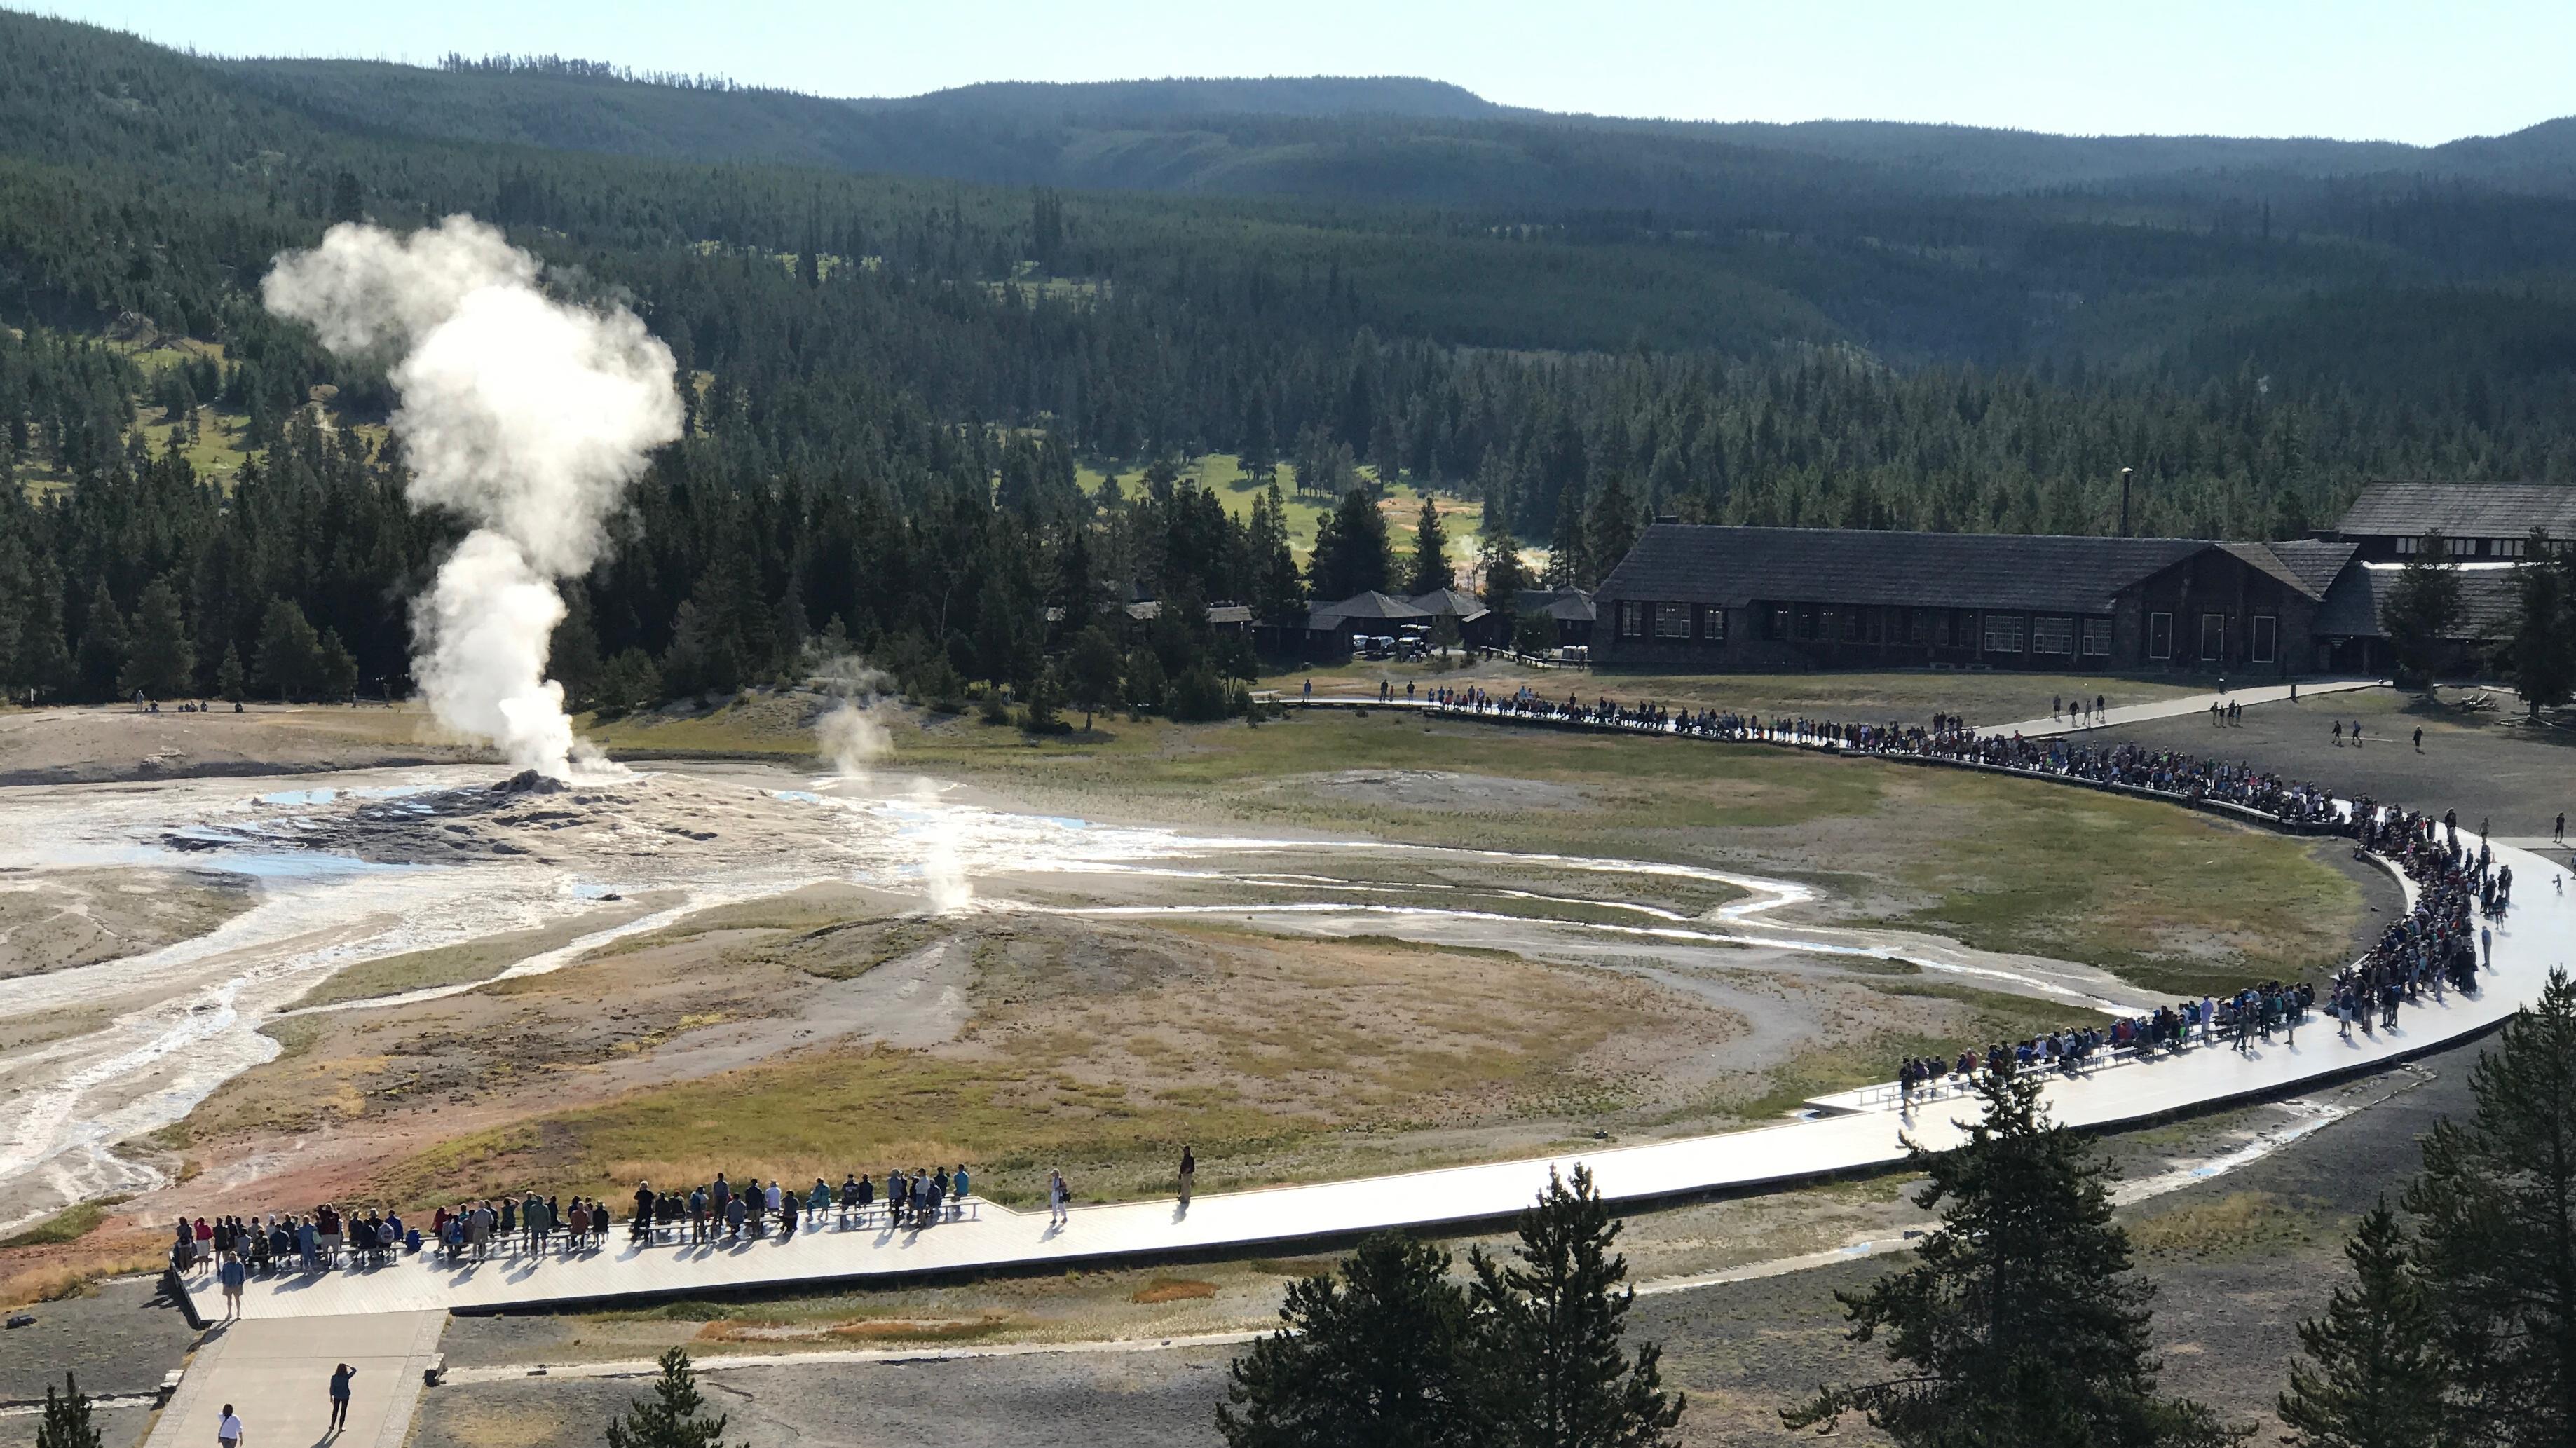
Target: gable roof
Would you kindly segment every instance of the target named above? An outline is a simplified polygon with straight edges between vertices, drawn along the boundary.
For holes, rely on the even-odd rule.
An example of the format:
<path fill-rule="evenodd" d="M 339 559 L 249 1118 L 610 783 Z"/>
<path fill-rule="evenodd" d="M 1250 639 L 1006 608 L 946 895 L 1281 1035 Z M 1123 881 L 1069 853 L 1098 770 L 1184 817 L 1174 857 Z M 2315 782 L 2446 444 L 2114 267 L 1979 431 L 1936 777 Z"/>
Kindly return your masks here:
<path fill-rule="evenodd" d="M 2434 482 L 2417 480 L 2369 482 L 2336 529 L 2344 537 L 2419 537 L 2436 530 L 2455 537 L 2520 538 L 2537 525 L 2556 538 L 2576 537 L 2576 486 L 2555 484 Z"/>
<path fill-rule="evenodd" d="M 1482 602 L 1474 594 L 1452 587 L 1417 595 L 1410 600 L 1416 606 L 1433 615 L 1447 615 L 1467 619 L 1480 615 L 1486 611 Z"/>
<path fill-rule="evenodd" d="M 1762 599 L 1905 606 L 1938 600 L 1942 606 L 2106 613 L 2120 591 L 2216 545 L 2204 540 L 1936 533 L 1654 524 L 1598 588 L 1597 597 L 1741 606 Z"/>
<path fill-rule="evenodd" d="M 1372 590 L 1332 603 L 1315 606 L 1309 615 L 1308 628 L 1315 630 L 1330 630 L 1350 621 L 1422 621 L 1432 616 L 1429 611 L 1405 600 Z"/>
<path fill-rule="evenodd" d="M 2228 542 L 2217 545 L 2224 551 L 2312 599 L 2321 601 L 2358 549 L 2358 543 L 2302 540 L 2272 543 L 2250 542 Z"/>

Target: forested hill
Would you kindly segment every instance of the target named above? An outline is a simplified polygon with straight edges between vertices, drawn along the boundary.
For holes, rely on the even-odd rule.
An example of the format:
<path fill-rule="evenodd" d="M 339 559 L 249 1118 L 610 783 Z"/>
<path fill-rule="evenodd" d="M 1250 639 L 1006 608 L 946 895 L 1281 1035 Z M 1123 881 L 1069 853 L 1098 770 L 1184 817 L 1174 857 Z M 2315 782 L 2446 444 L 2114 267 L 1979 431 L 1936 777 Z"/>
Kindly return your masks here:
<path fill-rule="evenodd" d="M 332 123 L 455 140 L 505 141 L 666 157 L 793 161 L 993 182 L 1334 196 L 1357 201 L 1652 210 L 1683 218 L 1735 209 L 1728 191 L 1751 177 L 1816 193 L 1991 194 L 2061 187 L 2183 187 L 2213 196 L 2264 194 L 2304 200 L 2330 181 L 2364 178 L 2454 181 L 2555 195 L 2576 194 L 2576 137 L 2564 123 L 2440 146 L 2195 136 L 2080 137 L 1956 126 L 1847 121 L 1790 124 L 1708 124 L 1550 114 L 1499 106 L 1454 85 L 1408 78 L 1199 79 L 1071 84 L 989 83 L 898 99 L 841 100 L 671 79 L 634 79 L 598 63 L 501 57 L 429 68 L 350 60 L 250 59 L 220 63 L 252 89 Z"/>
<path fill-rule="evenodd" d="M 615 555 L 575 587 L 557 668 L 577 696 L 623 702 L 778 677 L 815 638 L 844 639 L 935 698 L 975 680 L 1042 683 L 1100 604 L 1141 595 L 1176 601 L 1122 666 L 1144 708 L 1208 697 L 1215 657 L 1194 599 L 1241 599 L 1266 617 L 1398 579 L 1374 492 L 1480 503 L 1490 558 L 1538 544 L 1560 580 L 1592 581 L 1654 513 L 1731 522 L 2086 533 L 2111 528 L 2124 466 L 2152 532 L 2290 537 L 2332 518 L 2367 476 L 2576 477 L 2576 201 L 2548 180 L 2565 127 L 2430 153 L 2283 143 L 2101 143 L 1919 128 L 1714 128 L 1471 113 L 1475 99 L 1406 81 L 1161 83 L 1074 93 L 1005 85 L 880 106 L 613 75 L 570 62 L 422 69 L 203 60 L 96 27 L 0 11 L 0 483 L 0 644 L 0 687 L 85 698 L 252 683 L 306 694 L 406 670 L 406 606 L 453 532 L 407 507 L 384 377 L 266 315 L 254 290 L 275 256 L 351 219 L 404 229 L 470 211 L 545 258 L 560 286 L 626 298 L 680 360 L 688 426 L 637 486 Z M 1293 491 L 1303 561 L 1261 479 Z"/>

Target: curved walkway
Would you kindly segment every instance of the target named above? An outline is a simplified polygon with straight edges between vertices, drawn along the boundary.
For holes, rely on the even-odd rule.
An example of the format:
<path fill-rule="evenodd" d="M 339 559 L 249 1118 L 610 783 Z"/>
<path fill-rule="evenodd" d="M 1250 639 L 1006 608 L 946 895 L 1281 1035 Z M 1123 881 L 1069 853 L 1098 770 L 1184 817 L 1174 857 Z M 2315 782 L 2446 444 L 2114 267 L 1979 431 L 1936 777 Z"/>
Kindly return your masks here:
<path fill-rule="evenodd" d="M 1716 1135 L 1365 1179 L 1198 1197 L 1186 1211 L 1169 1199 L 1077 1208 L 1059 1229 L 1043 1215 L 986 1206 L 979 1219 L 915 1231 L 825 1229 L 729 1246 L 635 1245 L 619 1230 L 598 1250 L 577 1256 L 497 1257 L 480 1264 L 445 1265 L 425 1254 L 379 1268 L 284 1274 L 251 1283 L 243 1309 L 249 1319 L 441 1309 L 473 1311 L 758 1287 L 803 1286 L 940 1272 L 1035 1267 L 1343 1237 L 1385 1227 L 1432 1227 L 1505 1219 L 1529 1203 L 1554 1172 L 1588 1164 L 1605 1198 L 1628 1202 L 1783 1185 L 1890 1165 L 1904 1156 L 1900 1132 L 1937 1149 L 1962 1139 L 1955 1102 L 1900 1111 L 1856 1098 L 1838 1115 Z M 2398 1029 L 2345 1041 L 2319 1016 L 2297 1038 L 2241 1053 L 2211 1046 L 2153 1064 L 2113 1068 L 2050 1082 L 2046 1094 L 2057 1121 L 2080 1128 L 2110 1127 L 2301 1088 L 2333 1076 L 2373 1069 L 2494 1028 L 2534 998 L 2576 934 L 2576 899 L 2550 888 L 2557 867 L 2526 850 L 2499 846 L 2497 856 L 2517 874 L 2517 905 L 2493 924 L 2493 968 L 2482 976 L 2480 994 L 2409 1006 Z M 222 1310 L 208 1275 L 185 1281 L 200 1312 Z"/>

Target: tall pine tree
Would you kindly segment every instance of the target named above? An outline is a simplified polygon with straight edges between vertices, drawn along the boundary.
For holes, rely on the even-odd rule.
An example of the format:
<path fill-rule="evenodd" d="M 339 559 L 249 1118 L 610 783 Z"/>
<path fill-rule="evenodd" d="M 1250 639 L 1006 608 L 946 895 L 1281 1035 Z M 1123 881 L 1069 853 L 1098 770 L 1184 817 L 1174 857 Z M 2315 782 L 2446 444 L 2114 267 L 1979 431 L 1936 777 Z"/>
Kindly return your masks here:
<path fill-rule="evenodd" d="M 2307 1360 L 2292 1363 L 2288 1391 L 2281 1396 L 2278 1410 L 2293 1448 L 2441 1448 L 2447 1378 L 2435 1339 L 2436 1319 L 2410 1261 L 2404 1233 L 2383 1201 L 2363 1218 L 2345 1250 L 2355 1275 L 2351 1287 L 2336 1287 L 2322 1316 L 2301 1323 L 2297 1332 Z"/>
<path fill-rule="evenodd" d="M 2251 1430 L 2224 1428 L 2210 1410 L 2192 1401 L 2158 1397 L 2149 1336 L 2151 1284 L 2131 1274 L 2129 1241 L 2112 1218 L 2106 1171 L 2087 1140 L 2047 1120 L 2037 1081 L 2006 1069 L 1979 1083 L 1985 1111 L 1960 1147 L 1935 1153 L 1908 1139 L 1909 1161 L 1928 1178 L 1914 1202 L 1924 1209 L 1942 1208 L 1942 1226 L 1920 1243 L 1917 1264 L 1858 1292 L 1839 1292 L 1855 1343 L 1884 1339 L 1900 1373 L 1877 1382 L 1827 1387 L 1781 1417 L 1791 1429 L 1827 1425 L 1856 1410 L 1903 1448 L 1960 1445 L 2056 1445 L 2060 1448 L 2161 1448 L 2234 1443 Z"/>
<path fill-rule="evenodd" d="M 1626 1315 L 1634 1301 L 1623 1258 L 1612 1251 L 1621 1229 L 1599 1197 L 1588 1169 L 1577 1165 L 1570 1184 L 1553 1173 L 1537 1204 L 1521 1213 L 1515 1262 L 1508 1266 L 1478 1250 L 1471 1257 L 1476 1280 L 1470 1289 L 1483 1379 L 1482 1410 L 1489 1419 L 1482 1441 L 1503 1448 L 1649 1448 L 1672 1443 L 1686 1400 L 1661 1388 L 1659 1346 L 1645 1343 L 1632 1359 L 1623 1348 Z"/>
<path fill-rule="evenodd" d="M 1425 496 L 1418 513 L 1406 587 L 1407 594 L 1418 596 L 1451 587 L 1456 581 L 1447 554 L 1448 541 L 1445 528 L 1432 498 Z"/>
<path fill-rule="evenodd" d="M 1291 1283 L 1280 1311 L 1282 1330 L 1259 1340 L 1231 1366 L 1226 1404 L 1218 1408 L 1218 1426 L 1229 1448 L 1311 1448 L 1365 1444 L 1375 1448 L 1463 1448 L 1477 1443 L 1475 1387 L 1466 1374 L 1467 1303 L 1461 1291 L 1446 1278 L 1450 1257 L 1436 1248 L 1389 1232 L 1367 1238 L 1335 1274 Z"/>
<path fill-rule="evenodd" d="M 2461 1439 L 2510 1448 L 2576 1443 L 2576 987 L 2563 971 L 2553 969 L 2538 1001 L 2511 1019 L 2471 1072 L 2475 1108 L 2467 1120 L 2441 1119 L 2423 1139 L 2423 1170 L 2402 1201 L 2417 1221 L 2417 1259 L 2440 1321 L 2441 1340 L 2462 1401 Z"/>

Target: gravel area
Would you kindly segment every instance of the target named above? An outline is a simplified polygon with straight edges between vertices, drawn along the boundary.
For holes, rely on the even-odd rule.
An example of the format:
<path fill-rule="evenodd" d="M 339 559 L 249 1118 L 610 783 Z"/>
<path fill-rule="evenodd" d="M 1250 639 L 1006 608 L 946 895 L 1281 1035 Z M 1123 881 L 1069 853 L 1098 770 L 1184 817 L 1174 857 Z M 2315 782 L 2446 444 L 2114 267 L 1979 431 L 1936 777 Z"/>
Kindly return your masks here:
<path fill-rule="evenodd" d="M 79 1297 L 19 1310 L 34 1314 L 34 1324 L 0 1332 L 0 1402 L 40 1401 L 48 1383 L 59 1385 L 64 1371 L 74 1372 L 83 1390 L 96 1397 L 152 1393 L 168 1370 L 180 1366 L 196 1336 L 155 1278 L 110 1280 Z"/>

